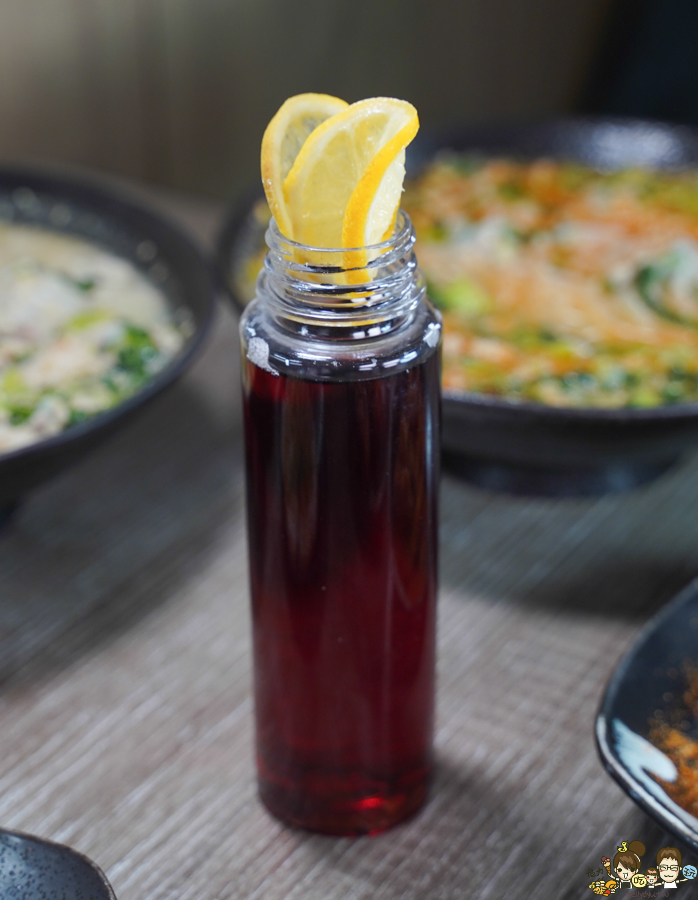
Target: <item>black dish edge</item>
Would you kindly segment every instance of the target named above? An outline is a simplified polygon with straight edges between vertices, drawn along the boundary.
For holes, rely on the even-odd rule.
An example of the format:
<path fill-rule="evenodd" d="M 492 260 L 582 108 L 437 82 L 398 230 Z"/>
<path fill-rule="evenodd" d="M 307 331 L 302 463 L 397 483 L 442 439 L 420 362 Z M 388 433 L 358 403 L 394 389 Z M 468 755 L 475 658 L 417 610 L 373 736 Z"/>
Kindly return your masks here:
<path fill-rule="evenodd" d="M 35 835 L 20 831 L 0 829 L 0 835 L 17 838 L 22 841 L 41 847 L 47 847 L 54 851 L 74 857 L 92 870 L 99 880 L 105 891 L 105 900 L 117 900 L 114 890 L 104 872 L 94 861 L 84 854 L 65 844 L 38 837 Z"/>
<path fill-rule="evenodd" d="M 673 617 L 680 609 L 694 601 L 698 602 L 698 578 L 696 578 L 647 622 L 617 665 L 605 688 L 596 718 L 594 730 L 597 752 L 604 768 L 630 798 L 654 820 L 698 853 L 698 818 L 696 822 L 695 835 L 689 832 L 686 825 L 643 788 L 626 769 L 615 752 L 613 736 L 611 730 L 612 713 L 617 693 L 637 655 L 643 650 L 665 623 Z"/>

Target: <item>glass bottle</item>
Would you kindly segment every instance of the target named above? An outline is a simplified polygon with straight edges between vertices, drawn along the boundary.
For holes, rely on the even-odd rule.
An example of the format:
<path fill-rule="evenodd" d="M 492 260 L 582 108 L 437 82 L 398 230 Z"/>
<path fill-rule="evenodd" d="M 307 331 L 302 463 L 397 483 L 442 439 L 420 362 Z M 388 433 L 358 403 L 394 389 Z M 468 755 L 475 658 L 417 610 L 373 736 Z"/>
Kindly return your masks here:
<path fill-rule="evenodd" d="M 257 758 L 260 796 L 270 811 L 286 823 L 326 834 L 351 835 L 385 830 L 416 811 L 426 799 L 430 774 L 435 684 L 435 623 L 440 407 L 440 316 L 428 300 L 413 250 L 415 235 L 408 217 L 400 212 L 392 239 L 357 251 L 308 249 L 283 237 L 272 219 L 267 235 L 268 252 L 254 299 L 241 318 L 248 527 L 253 634 Z"/>

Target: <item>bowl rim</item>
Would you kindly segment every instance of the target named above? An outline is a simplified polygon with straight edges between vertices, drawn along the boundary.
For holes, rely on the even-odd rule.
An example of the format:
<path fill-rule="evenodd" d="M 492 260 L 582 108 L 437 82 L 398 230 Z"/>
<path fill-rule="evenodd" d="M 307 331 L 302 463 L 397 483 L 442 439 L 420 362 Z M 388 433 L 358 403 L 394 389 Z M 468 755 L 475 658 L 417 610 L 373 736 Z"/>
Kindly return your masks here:
<path fill-rule="evenodd" d="M 558 129 L 573 132 L 621 128 L 628 131 L 650 129 L 676 136 L 685 141 L 694 140 L 698 153 L 698 128 L 658 120 L 612 116 L 559 116 L 524 122 L 490 124 L 451 124 L 439 129 L 421 132 L 408 149 L 408 169 L 410 155 L 418 154 L 423 146 L 428 152 L 423 161 L 412 171 L 411 176 L 437 153 L 448 148 L 451 141 L 466 136 L 470 141 L 500 139 Z M 560 407 L 488 394 L 442 389 L 442 397 L 450 412 L 464 411 L 468 407 L 488 412 L 521 415 L 557 423 L 565 422 L 625 424 L 664 421 L 682 421 L 698 419 L 698 402 L 670 404 L 647 408 L 637 407 L 600 408 L 596 407 Z M 265 197 L 261 183 L 255 186 L 249 186 L 231 206 L 216 237 L 214 259 L 218 287 L 240 316 L 246 307 L 228 276 L 237 241 L 247 224 L 255 204 Z M 556 154 L 551 151 L 552 159 L 574 158 Z"/>
<path fill-rule="evenodd" d="M 696 824 L 692 832 L 688 830 L 688 825 L 667 808 L 630 774 L 615 753 L 612 731 L 612 707 L 618 690 L 636 656 L 667 620 L 671 619 L 678 610 L 698 600 L 698 578 L 694 578 L 670 601 L 657 612 L 642 628 L 615 668 L 604 689 L 595 720 L 594 731 L 597 752 L 604 768 L 628 795 L 635 802 L 649 815 L 669 830 L 681 840 L 691 845 L 694 850 L 698 852 L 698 818 L 694 817 Z"/>
<path fill-rule="evenodd" d="M 216 309 L 216 283 L 210 259 L 184 229 L 168 214 L 160 211 L 154 203 L 144 199 L 134 191 L 113 182 L 107 177 L 49 166 L 0 165 L 0 186 L 6 178 L 27 181 L 27 187 L 38 186 L 38 190 L 53 191 L 60 196 L 61 190 L 66 190 L 76 197 L 76 203 L 82 197 L 108 207 L 104 214 L 105 218 L 119 221 L 122 214 L 132 215 L 166 233 L 183 246 L 195 261 L 199 276 L 206 285 L 208 295 L 200 322 L 185 342 L 182 349 L 144 386 L 115 406 L 98 413 L 81 423 L 22 447 L 0 453 L 0 465 L 38 456 L 106 428 L 115 421 L 142 406 L 181 376 L 200 353 L 213 325 Z M 52 230 L 59 234 L 65 233 L 57 228 Z M 90 243 L 89 236 L 80 238 Z"/>

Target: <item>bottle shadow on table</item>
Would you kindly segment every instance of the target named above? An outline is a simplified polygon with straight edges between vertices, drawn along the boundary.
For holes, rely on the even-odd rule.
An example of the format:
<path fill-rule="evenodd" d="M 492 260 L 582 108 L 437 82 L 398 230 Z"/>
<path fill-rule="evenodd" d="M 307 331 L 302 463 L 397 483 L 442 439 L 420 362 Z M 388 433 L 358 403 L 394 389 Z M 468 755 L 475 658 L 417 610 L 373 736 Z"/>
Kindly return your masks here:
<path fill-rule="evenodd" d="M 494 601 L 504 600 L 552 610 L 629 619 L 643 619 L 657 610 L 698 574 L 698 459 L 694 459 L 647 486 L 629 492 L 584 499 L 551 499 L 523 498 L 483 491 L 447 475 L 442 481 L 441 550 L 441 586 Z"/>
<path fill-rule="evenodd" d="M 114 640 L 172 598 L 204 565 L 242 505 L 240 479 L 233 461 L 240 456 L 239 421 L 208 408 L 187 379 L 150 405 L 141 416 L 88 458 L 26 499 L 12 521 L 0 535 L 0 693 L 25 682 L 43 679 Z"/>

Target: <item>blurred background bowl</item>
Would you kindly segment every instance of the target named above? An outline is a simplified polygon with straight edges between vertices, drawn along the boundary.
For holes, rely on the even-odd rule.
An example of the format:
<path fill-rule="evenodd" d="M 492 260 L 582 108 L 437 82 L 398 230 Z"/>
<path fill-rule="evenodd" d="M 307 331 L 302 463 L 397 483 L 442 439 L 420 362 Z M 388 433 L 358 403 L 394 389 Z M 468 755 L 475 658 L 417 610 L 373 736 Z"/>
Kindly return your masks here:
<path fill-rule="evenodd" d="M 14 506 L 28 491 L 82 457 L 120 427 L 181 375 L 191 363 L 204 342 L 211 323 L 215 300 L 213 278 L 207 263 L 197 248 L 180 230 L 159 215 L 127 196 L 87 179 L 79 179 L 28 168 L 0 168 L 0 220 L 39 227 L 85 239 L 130 262 L 163 292 L 175 322 L 189 324 L 189 333 L 180 351 L 145 387 L 113 408 L 54 436 L 14 451 L 0 454 L 0 516 Z"/>
<path fill-rule="evenodd" d="M 514 493 L 540 495 L 590 495 L 629 489 L 653 479 L 674 465 L 686 451 L 698 444 L 698 404 L 673 405 L 649 409 L 560 408 L 480 394 L 446 391 L 443 398 L 443 448 L 446 467 L 482 487 Z M 420 135 L 408 149 L 407 172 L 411 176 L 443 150 L 525 159 L 548 158 L 579 162 L 603 170 L 628 167 L 671 168 L 698 166 L 698 132 L 690 128 L 637 120 L 585 118 L 556 120 L 535 124 L 454 128 L 439 134 Z M 262 196 L 261 187 L 233 208 L 220 234 L 217 246 L 217 266 L 221 283 L 238 312 L 248 300 L 243 285 L 249 281 L 249 265 L 263 245 L 264 225 L 257 206 Z"/>

